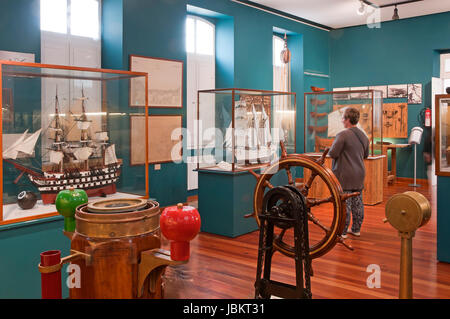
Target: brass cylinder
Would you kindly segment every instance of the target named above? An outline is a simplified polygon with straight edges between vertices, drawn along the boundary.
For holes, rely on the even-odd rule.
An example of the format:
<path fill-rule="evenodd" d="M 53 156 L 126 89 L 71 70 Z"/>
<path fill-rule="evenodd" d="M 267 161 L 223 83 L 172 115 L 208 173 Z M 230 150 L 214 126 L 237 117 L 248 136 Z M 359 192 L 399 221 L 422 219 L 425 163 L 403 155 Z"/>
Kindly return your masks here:
<path fill-rule="evenodd" d="M 92 238 L 120 238 L 140 235 L 153 232 L 159 229 L 160 208 L 158 203 L 154 201 L 149 201 L 143 209 L 129 212 L 117 213 L 91 213 L 88 209 L 88 204 L 84 204 L 77 207 L 75 216 L 76 222 L 76 232 L 84 236 Z"/>

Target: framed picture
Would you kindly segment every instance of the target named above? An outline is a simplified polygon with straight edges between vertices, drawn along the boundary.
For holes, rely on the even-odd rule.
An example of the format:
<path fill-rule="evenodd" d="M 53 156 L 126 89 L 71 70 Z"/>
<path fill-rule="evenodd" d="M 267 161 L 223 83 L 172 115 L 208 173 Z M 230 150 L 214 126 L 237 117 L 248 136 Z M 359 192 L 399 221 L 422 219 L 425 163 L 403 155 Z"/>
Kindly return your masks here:
<path fill-rule="evenodd" d="M 333 100 L 346 100 L 350 99 L 350 94 L 348 93 L 341 93 L 339 94 L 333 94 Z M 350 88 L 346 87 L 348 88 L 333 88 L 333 92 L 337 92 L 350 91 Z"/>
<path fill-rule="evenodd" d="M 378 86 L 369 86 L 370 91 L 371 90 L 375 90 L 383 92 L 382 93 L 382 98 L 387 98 L 388 96 L 388 90 L 387 85 L 382 85 Z"/>
<path fill-rule="evenodd" d="M 407 87 L 408 100 L 408 104 L 421 104 L 422 102 L 422 84 L 420 83 L 418 84 L 408 84 Z"/>
<path fill-rule="evenodd" d="M 151 164 L 177 162 L 182 160 L 182 115 L 148 115 L 148 160 L 150 165 Z M 141 165 L 145 164 L 145 148 L 141 146 L 143 142 L 143 136 L 142 132 L 145 132 L 145 116 L 141 114 L 130 115 L 130 127 L 131 131 L 130 142 L 130 165 Z"/>
<path fill-rule="evenodd" d="M 130 57 L 130 71 L 145 72 L 149 74 L 148 85 L 148 106 L 158 108 L 182 108 L 183 80 L 183 61 L 132 55 Z M 145 101 L 144 94 L 145 86 L 144 79 L 132 79 L 130 85 L 130 106 L 135 107 L 145 107 Z"/>
<path fill-rule="evenodd" d="M 359 92 L 355 93 L 351 93 L 350 95 L 351 99 L 368 99 L 370 96 L 371 95 L 367 92 Z M 369 89 L 368 86 L 364 86 L 366 87 L 352 87 L 351 86 L 350 91 L 354 91 L 367 90 Z"/>
<path fill-rule="evenodd" d="M 407 96 L 407 85 L 405 84 L 401 84 L 403 85 L 388 85 L 388 98 L 406 98 Z"/>
<path fill-rule="evenodd" d="M 0 51 L 0 60 L 12 61 L 19 62 L 27 62 L 34 63 L 35 61 L 35 54 L 31 53 L 14 52 L 10 51 Z"/>

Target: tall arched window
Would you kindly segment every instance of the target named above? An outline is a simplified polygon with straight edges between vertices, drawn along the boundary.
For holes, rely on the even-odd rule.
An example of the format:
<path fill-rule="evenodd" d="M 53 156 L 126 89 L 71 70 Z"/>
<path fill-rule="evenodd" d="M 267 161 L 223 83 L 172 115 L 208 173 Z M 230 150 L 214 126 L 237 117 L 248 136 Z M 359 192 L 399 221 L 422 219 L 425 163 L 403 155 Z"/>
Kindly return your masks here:
<path fill-rule="evenodd" d="M 197 146 L 196 127 L 195 122 L 197 118 L 197 91 L 205 89 L 215 89 L 215 25 L 205 19 L 195 16 L 188 16 L 186 20 L 186 40 L 187 62 L 187 128 L 190 136 L 187 140 L 187 149 L 196 149 L 202 145 Z M 196 168 L 196 159 L 193 157 L 189 159 L 188 168 L 188 190 L 198 189 L 197 173 L 193 170 Z M 203 123 L 202 127 L 215 127 L 215 115 L 214 108 L 209 107 L 208 112 L 202 111 L 201 114 L 208 114 L 209 118 L 202 118 Z"/>
<path fill-rule="evenodd" d="M 281 57 L 281 53 L 284 48 L 285 42 L 281 37 L 274 35 L 273 38 L 273 91 L 290 91 L 289 82 L 289 64 L 282 63 Z"/>

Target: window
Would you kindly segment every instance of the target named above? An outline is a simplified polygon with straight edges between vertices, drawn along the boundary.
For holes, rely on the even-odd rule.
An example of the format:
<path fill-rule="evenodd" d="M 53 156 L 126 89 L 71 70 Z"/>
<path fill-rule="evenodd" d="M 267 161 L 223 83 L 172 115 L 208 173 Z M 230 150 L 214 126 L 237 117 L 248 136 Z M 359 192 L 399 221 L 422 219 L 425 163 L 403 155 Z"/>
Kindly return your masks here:
<path fill-rule="evenodd" d="M 215 25 L 206 20 L 196 16 L 188 16 L 186 20 L 186 40 L 187 62 L 187 129 L 189 136 L 187 139 L 187 149 L 197 149 L 197 144 L 196 124 L 197 116 L 197 91 L 205 89 L 215 89 Z M 194 156 L 188 164 L 188 190 L 193 190 L 198 188 L 197 172 L 193 171 L 197 168 L 197 160 Z M 215 127 L 215 114 L 214 110 L 209 110 L 209 117 L 203 120 L 203 127 Z M 214 99 L 210 102 L 214 106 Z M 209 142 L 202 139 L 204 143 Z"/>
<path fill-rule="evenodd" d="M 208 55 L 214 55 L 215 49 L 215 45 L 214 34 L 215 30 L 214 25 L 209 22 L 198 17 L 193 16 L 189 16 L 186 20 L 186 49 L 188 53 L 192 53 Z"/>
<path fill-rule="evenodd" d="M 441 78 L 443 79 L 444 91 L 445 93 L 445 89 L 448 87 L 450 87 L 450 53 L 445 53 L 447 54 L 441 54 Z"/>
<path fill-rule="evenodd" d="M 283 63 L 281 59 L 281 53 L 284 48 L 285 42 L 281 37 L 273 35 L 273 91 L 290 91 L 289 83 L 290 71 L 290 63 Z"/>
<path fill-rule="evenodd" d="M 283 64 L 280 58 L 281 53 L 284 47 L 284 41 L 281 37 L 277 36 L 273 36 L 273 65 L 281 67 Z"/>
<path fill-rule="evenodd" d="M 100 4 L 98 0 L 41 0 L 40 5 L 41 15 L 41 31 L 45 31 L 97 39 L 100 37 Z"/>

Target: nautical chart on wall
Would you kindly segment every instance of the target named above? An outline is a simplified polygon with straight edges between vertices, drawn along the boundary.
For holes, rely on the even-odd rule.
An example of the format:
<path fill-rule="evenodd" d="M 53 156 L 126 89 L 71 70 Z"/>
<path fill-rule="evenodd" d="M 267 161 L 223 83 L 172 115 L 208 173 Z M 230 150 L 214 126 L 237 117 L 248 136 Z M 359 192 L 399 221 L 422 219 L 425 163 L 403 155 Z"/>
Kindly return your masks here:
<path fill-rule="evenodd" d="M 131 55 L 130 60 L 130 71 L 145 72 L 149 74 L 148 85 L 148 106 L 160 108 L 182 108 L 183 74 L 183 61 L 139 56 Z M 145 84 L 144 79 L 132 79 L 130 90 L 130 106 L 145 106 Z"/>
<path fill-rule="evenodd" d="M 182 159 L 182 115 L 148 115 L 148 164 L 176 162 Z M 131 165 L 140 165 L 145 164 L 145 142 L 143 143 L 145 139 L 145 116 L 140 114 L 130 115 L 131 126 L 130 161 Z"/>

